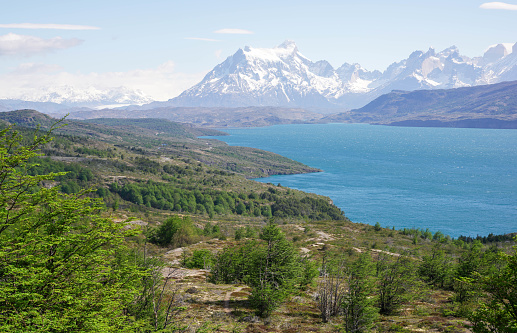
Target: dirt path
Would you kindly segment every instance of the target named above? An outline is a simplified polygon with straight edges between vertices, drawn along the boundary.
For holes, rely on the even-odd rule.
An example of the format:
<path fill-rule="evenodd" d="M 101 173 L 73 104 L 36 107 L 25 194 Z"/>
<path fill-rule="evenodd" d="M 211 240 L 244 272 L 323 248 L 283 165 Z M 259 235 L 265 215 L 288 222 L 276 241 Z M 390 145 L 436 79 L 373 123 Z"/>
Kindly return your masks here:
<path fill-rule="evenodd" d="M 232 293 L 235 292 L 239 292 L 245 288 L 246 287 L 238 287 L 234 290 L 228 291 L 225 296 L 224 301 L 224 312 L 229 314 L 232 311 L 230 307 L 230 298 Z"/>

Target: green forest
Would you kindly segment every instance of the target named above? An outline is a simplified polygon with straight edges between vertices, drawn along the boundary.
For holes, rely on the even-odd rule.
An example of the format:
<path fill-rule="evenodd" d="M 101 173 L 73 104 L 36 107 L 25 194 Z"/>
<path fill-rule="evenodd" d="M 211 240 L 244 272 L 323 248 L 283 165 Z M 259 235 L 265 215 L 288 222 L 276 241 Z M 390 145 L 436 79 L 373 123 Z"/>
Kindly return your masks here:
<path fill-rule="evenodd" d="M 320 171 L 266 152 L 226 145 L 195 138 L 207 133 L 189 126 L 163 121 L 108 120 L 85 122 L 57 120 L 30 110 L 0 113 L 0 332 L 517 332 L 517 251 L 515 234 L 452 238 L 438 231 L 366 225 L 352 222 L 328 198 L 287 188 L 280 185 L 259 183 L 249 179 L 261 175 Z"/>

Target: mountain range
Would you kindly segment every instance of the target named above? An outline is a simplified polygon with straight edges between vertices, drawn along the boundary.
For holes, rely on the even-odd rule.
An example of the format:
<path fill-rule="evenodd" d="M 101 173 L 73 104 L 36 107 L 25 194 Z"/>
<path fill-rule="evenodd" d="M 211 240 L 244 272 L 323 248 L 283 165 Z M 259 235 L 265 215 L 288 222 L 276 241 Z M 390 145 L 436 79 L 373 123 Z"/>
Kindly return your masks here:
<path fill-rule="evenodd" d="M 489 47 L 483 56 L 472 58 L 461 55 L 457 47 L 453 46 L 439 52 L 431 48 L 426 52 L 416 50 L 408 58 L 390 65 L 384 72 L 367 70 L 359 64 L 345 63 L 335 70 L 329 62 L 324 60 L 313 62 L 301 54 L 293 41 L 287 41 L 274 48 L 255 48 L 247 47 L 239 50 L 207 74 L 203 80 L 178 96 L 166 102 L 154 102 L 144 107 L 149 108 L 169 106 L 224 107 L 261 106 L 298 107 L 314 109 L 337 108 L 359 108 L 383 94 L 396 90 L 445 89 L 489 84 L 513 80 L 517 80 L 517 44 L 499 44 Z"/>
<path fill-rule="evenodd" d="M 31 94 L 25 95 L 23 99 L 0 99 L 0 111 L 7 111 L 19 109 L 32 108 L 47 113 L 65 113 L 83 109 L 96 109 L 134 105 L 139 105 L 149 103 L 153 101 L 150 97 L 146 96 L 142 91 L 130 89 L 126 87 L 118 87 L 106 89 L 101 89 L 90 86 L 86 88 L 80 88 L 72 86 L 63 85 L 59 86 L 52 86 L 42 90 L 34 90 Z"/>
<path fill-rule="evenodd" d="M 507 86 L 499 93 L 489 86 L 517 79 L 517 43 L 491 45 L 482 56 L 471 58 L 461 55 L 458 49 L 453 46 L 439 52 L 431 48 L 427 51 L 415 51 L 406 59 L 392 64 L 384 71 L 370 71 L 357 64 L 345 63 L 336 69 L 326 60 L 314 62 L 302 55 L 293 41 L 286 41 L 275 48 L 257 48 L 245 47 L 226 59 L 206 75 L 203 80 L 178 96 L 165 102 L 153 102 L 141 92 L 122 87 L 104 90 L 90 88 L 83 90 L 72 87 L 49 87 L 46 93 L 28 97 L 28 100 L 0 100 L 0 111 L 30 108 L 58 115 L 72 112 L 71 117 L 85 119 L 109 113 L 109 117 L 162 117 L 176 121 L 193 122 L 203 126 L 260 126 L 278 123 L 333 121 L 388 123 L 431 120 L 421 112 L 426 111 L 432 118 L 446 121 L 486 117 L 500 121 L 513 121 L 515 115 L 512 95 L 516 89 Z M 325 118 L 322 113 L 340 113 Z M 96 111 L 104 108 L 109 110 Z"/>

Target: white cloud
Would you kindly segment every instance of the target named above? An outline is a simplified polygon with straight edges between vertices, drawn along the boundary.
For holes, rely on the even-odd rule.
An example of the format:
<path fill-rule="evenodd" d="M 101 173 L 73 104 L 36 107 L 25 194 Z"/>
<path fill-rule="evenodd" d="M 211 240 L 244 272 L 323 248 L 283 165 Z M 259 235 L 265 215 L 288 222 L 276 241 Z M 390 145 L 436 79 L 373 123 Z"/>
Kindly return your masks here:
<path fill-rule="evenodd" d="M 80 25 L 58 24 L 47 24 L 25 23 L 14 23 L 12 24 L 0 24 L 0 28 L 7 28 L 30 29 L 48 29 L 69 30 L 100 30 L 100 27 Z"/>
<path fill-rule="evenodd" d="M 61 37 L 56 37 L 48 39 L 45 39 L 33 36 L 21 35 L 10 33 L 5 35 L 0 35 L 0 55 L 23 55 L 27 56 L 40 53 L 44 53 L 54 51 L 60 49 L 66 49 L 80 44 L 84 41 L 75 38 L 69 39 L 64 39 Z"/>
<path fill-rule="evenodd" d="M 220 42 L 221 40 L 207 38 L 191 37 L 186 37 L 183 39 L 194 40 L 204 41 L 213 42 Z"/>
<path fill-rule="evenodd" d="M 253 34 L 253 32 L 248 30 L 240 29 L 236 29 L 224 28 L 226 29 L 222 29 L 214 31 L 214 33 L 227 34 Z"/>
<path fill-rule="evenodd" d="M 487 2 L 489 3 L 484 3 L 480 5 L 480 8 L 485 9 L 492 9 L 511 10 L 517 10 L 517 5 L 500 2 Z"/>
<path fill-rule="evenodd" d="M 223 50 L 219 49 L 215 51 L 215 55 L 217 59 L 221 59 L 222 51 Z"/>
<path fill-rule="evenodd" d="M 173 61 L 168 61 L 154 68 L 130 70 L 126 72 L 84 73 L 72 73 L 63 71 L 59 66 L 55 65 L 29 63 L 23 64 L 9 73 L 0 74 L 0 98 L 9 98 L 31 100 L 36 100 L 40 96 L 51 91 L 55 87 L 71 86 L 77 89 L 93 89 L 103 90 L 121 87 L 140 91 L 154 99 L 163 101 L 175 97 L 201 80 L 206 73 L 180 73 L 176 71 Z"/>

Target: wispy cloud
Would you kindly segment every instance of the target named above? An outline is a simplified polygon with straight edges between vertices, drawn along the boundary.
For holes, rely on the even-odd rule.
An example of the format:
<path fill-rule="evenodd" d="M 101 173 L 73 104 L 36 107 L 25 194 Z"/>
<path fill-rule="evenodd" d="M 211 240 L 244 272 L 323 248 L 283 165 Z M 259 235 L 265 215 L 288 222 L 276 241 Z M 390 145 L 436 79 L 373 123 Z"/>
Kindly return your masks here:
<path fill-rule="evenodd" d="M 253 32 L 248 30 L 242 29 L 236 29 L 224 28 L 226 29 L 222 29 L 214 31 L 214 33 L 227 34 L 253 34 Z"/>
<path fill-rule="evenodd" d="M 183 39 L 194 40 L 204 41 L 213 42 L 220 42 L 221 40 L 207 38 L 193 37 L 186 37 Z"/>
<path fill-rule="evenodd" d="M 489 3 L 484 3 L 480 5 L 480 8 L 485 9 L 491 9 L 510 10 L 517 10 L 517 5 L 500 2 L 487 2 Z"/>
<path fill-rule="evenodd" d="M 100 27 L 80 25 L 60 24 L 49 24 L 27 23 L 13 23 L 11 24 L 0 24 L 0 28 L 5 28 L 28 29 L 47 29 L 68 30 L 100 30 Z"/>
<path fill-rule="evenodd" d="M 56 50 L 69 48 L 80 44 L 84 41 L 76 38 L 68 39 L 64 39 L 61 37 L 56 37 L 48 39 L 39 38 L 39 37 L 9 33 L 5 35 L 0 35 L 0 56 L 5 55 L 20 55 L 29 56 L 34 54 L 50 52 Z"/>

